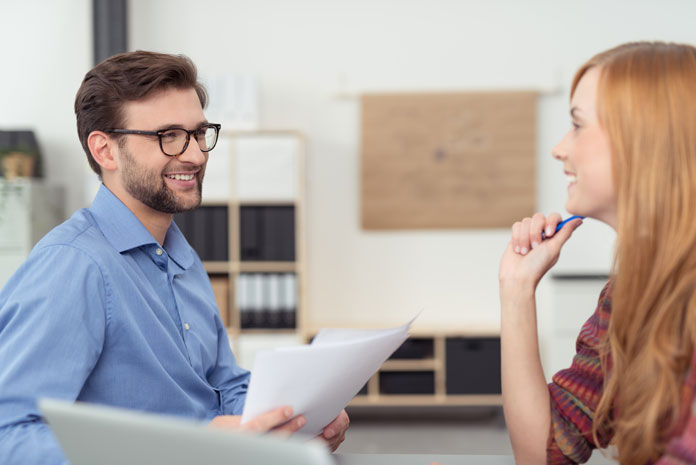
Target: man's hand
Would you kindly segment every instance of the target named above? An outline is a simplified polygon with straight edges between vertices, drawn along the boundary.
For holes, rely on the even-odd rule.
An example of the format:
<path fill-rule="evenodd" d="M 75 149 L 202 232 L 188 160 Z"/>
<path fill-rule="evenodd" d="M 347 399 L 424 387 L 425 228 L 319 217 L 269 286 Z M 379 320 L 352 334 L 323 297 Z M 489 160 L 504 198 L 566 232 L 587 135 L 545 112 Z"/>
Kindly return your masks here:
<path fill-rule="evenodd" d="M 304 416 L 300 415 L 292 417 L 292 408 L 287 406 L 277 408 L 256 417 L 244 424 L 241 424 L 241 416 L 237 415 L 223 415 L 215 417 L 208 425 L 215 428 L 241 430 L 262 433 L 270 431 L 277 433 L 289 435 L 297 431 L 305 425 L 306 421 Z"/>
<path fill-rule="evenodd" d="M 225 429 L 241 430 L 262 433 L 270 431 L 274 433 L 289 435 L 299 430 L 305 425 L 306 421 L 304 415 L 292 416 L 292 409 L 288 407 L 279 407 L 257 417 L 241 425 L 241 416 L 235 415 L 223 415 L 213 418 L 209 425 L 211 427 Z M 326 442 L 331 452 L 335 451 L 344 440 L 346 431 L 349 425 L 349 417 L 343 409 L 339 414 L 323 431 L 318 437 Z"/>
<path fill-rule="evenodd" d="M 328 445 L 331 451 L 334 452 L 344 440 L 346 431 L 349 426 L 349 418 L 345 410 L 342 410 L 336 418 L 328 425 L 324 429 L 322 433 L 318 437 L 325 441 Z"/>

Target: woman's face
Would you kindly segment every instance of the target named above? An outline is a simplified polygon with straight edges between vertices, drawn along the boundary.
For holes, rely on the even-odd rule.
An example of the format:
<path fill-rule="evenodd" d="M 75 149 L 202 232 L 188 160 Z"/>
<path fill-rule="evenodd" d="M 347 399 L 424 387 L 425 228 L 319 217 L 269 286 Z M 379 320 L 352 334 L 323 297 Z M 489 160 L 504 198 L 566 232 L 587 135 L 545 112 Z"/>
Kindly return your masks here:
<path fill-rule="evenodd" d="M 555 158 L 563 163 L 564 171 L 568 179 L 568 198 L 565 209 L 572 214 L 594 218 L 604 222 L 616 229 L 617 225 L 617 204 L 612 175 L 610 147 L 608 137 L 600 126 L 597 111 L 597 91 L 601 68 L 594 67 L 587 70 L 579 82 L 572 98 L 570 111 L 572 123 L 571 129 L 554 148 L 552 153 Z"/>

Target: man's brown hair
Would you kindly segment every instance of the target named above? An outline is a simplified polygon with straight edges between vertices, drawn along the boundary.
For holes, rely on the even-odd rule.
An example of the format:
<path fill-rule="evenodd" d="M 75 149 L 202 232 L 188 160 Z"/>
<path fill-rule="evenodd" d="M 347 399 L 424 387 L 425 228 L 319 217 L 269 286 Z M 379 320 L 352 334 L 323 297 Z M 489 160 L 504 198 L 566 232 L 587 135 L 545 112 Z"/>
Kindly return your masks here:
<path fill-rule="evenodd" d="M 192 61 L 184 55 L 174 55 L 145 51 L 135 51 L 114 55 L 99 63 L 86 74 L 76 95 L 75 106 L 78 135 L 91 167 L 101 177 L 101 167 L 92 156 L 87 142 L 90 133 L 94 131 L 121 128 L 124 123 L 123 104 L 129 101 L 136 101 L 158 92 L 173 88 L 180 89 L 192 88 L 196 91 L 202 108 L 206 108 L 207 96 L 204 86 L 197 80 L 197 70 Z"/>

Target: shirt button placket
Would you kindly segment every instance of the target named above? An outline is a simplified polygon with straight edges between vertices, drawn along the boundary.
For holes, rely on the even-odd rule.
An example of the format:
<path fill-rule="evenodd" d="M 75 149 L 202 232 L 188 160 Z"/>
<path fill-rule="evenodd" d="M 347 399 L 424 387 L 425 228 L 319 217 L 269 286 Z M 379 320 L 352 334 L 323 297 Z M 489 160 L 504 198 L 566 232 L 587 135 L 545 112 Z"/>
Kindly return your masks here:
<path fill-rule="evenodd" d="M 157 257 L 153 260 L 162 271 L 166 271 L 167 269 L 167 260 L 166 256 L 163 257 L 164 253 L 163 249 L 161 247 L 157 247 L 155 250 L 155 254 Z"/>

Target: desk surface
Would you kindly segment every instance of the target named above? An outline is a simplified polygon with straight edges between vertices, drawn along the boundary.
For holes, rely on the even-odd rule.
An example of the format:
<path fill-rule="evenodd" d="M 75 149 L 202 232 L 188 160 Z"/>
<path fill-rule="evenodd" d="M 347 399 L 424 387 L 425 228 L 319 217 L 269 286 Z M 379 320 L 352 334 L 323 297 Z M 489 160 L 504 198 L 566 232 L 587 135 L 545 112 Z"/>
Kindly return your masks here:
<path fill-rule="evenodd" d="M 441 455 L 419 454 L 334 454 L 337 465 L 428 465 L 434 462 L 438 462 L 444 465 L 515 465 L 513 456 L 495 455 Z"/>

